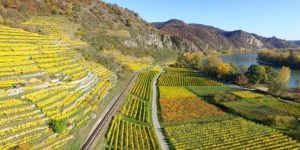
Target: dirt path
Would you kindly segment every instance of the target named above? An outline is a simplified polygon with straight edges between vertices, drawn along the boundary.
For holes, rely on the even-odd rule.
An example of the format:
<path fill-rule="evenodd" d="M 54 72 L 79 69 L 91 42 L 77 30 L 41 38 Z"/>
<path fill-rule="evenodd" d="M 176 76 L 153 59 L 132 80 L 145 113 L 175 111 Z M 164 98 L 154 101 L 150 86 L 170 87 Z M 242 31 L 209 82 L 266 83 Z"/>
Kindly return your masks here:
<path fill-rule="evenodd" d="M 168 150 L 169 148 L 168 144 L 167 143 L 164 135 L 162 131 L 161 125 L 160 125 L 157 112 L 157 108 L 158 96 L 157 92 L 158 88 L 157 85 L 157 81 L 162 72 L 162 68 L 160 71 L 155 77 L 153 81 L 152 86 L 153 91 L 151 92 L 153 93 L 152 98 L 152 120 L 155 132 L 159 142 L 160 146 L 163 150 Z"/>

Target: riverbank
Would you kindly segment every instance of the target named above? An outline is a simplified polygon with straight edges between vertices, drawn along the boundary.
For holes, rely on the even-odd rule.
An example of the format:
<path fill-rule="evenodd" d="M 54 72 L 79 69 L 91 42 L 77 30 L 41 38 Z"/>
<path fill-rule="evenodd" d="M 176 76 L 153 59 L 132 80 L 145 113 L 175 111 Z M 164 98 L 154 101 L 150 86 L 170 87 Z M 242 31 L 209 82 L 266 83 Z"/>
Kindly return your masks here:
<path fill-rule="evenodd" d="M 252 65 L 259 64 L 261 64 L 272 67 L 275 71 L 277 71 L 281 68 L 280 67 L 272 66 L 266 62 L 259 62 L 257 58 L 258 58 L 257 54 L 256 52 L 253 52 L 249 53 L 237 53 L 225 55 L 222 55 L 221 57 L 225 63 L 233 64 L 236 66 L 240 66 L 242 65 L 248 67 Z M 291 75 L 289 83 L 289 88 L 297 88 L 300 80 L 300 70 L 295 70 L 293 69 L 291 73 Z"/>
<path fill-rule="evenodd" d="M 259 51 L 257 56 L 259 61 L 266 62 L 269 64 L 279 67 L 285 66 L 295 70 L 299 70 L 300 68 L 300 51 L 298 50 L 261 50 L 263 51 Z"/>

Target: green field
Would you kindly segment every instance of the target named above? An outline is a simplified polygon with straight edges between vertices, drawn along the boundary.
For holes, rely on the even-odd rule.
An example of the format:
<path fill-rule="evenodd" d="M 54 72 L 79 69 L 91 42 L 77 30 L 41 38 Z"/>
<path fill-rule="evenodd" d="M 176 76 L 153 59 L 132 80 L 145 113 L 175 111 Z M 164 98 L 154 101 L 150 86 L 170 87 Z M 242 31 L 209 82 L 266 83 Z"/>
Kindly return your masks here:
<path fill-rule="evenodd" d="M 257 98 L 239 99 L 235 101 L 231 101 L 221 102 L 221 104 L 233 111 L 247 118 L 261 122 L 273 126 L 294 137 L 295 138 L 300 139 L 300 124 L 298 120 L 300 113 L 300 104 L 298 103 L 282 101 L 282 100 L 269 96 L 262 96 L 264 97 Z"/>
<path fill-rule="evenodd" d="M 190 86 L 186 88 L 190 89 L 189 90 L 200 96 L 202 96 L 214 94 L 218 94 L 223 93 L 228 90 L 232 90 L 227 86 Z"/>
<path fill-rule="evenodd" d="M 300 104 L 298 103 L 286 101 L 271 96 L 265 95 L 251 91 L 241 91 L 222 86 L 216 87 L 212 86 L 204 87 L 197 86 L 192 86 L 187 88 L 197 94 L 198 96 L 203 97 L 208 101 L 215 104 L 221 105 L 229 110 L 232 113 L 243 116 L 248 119 L 266 124 L 272 126 L 293 137 L 300 140 L 300 124 L 297 120 L 300 116 Z"/>

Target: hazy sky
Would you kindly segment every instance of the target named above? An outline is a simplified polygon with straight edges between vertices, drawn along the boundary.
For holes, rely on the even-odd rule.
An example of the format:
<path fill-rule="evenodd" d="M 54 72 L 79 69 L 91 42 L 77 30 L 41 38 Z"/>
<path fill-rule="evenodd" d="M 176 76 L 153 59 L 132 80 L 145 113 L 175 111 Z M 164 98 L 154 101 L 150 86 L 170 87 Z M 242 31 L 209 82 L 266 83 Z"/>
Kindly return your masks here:
<path fill-rule="evenodd" d="M 139 13 L 142 18 L 149 22 L 155 22 L 166 21 L 174 18 L 182 20 L 189 23 L 197 23 L 215 26 L 227 30 L 234 30 L 241 29 L 250 32 L 269 37 L 274 36 L 289 40 L 300 40 L 300 0 L 103 0 L 110 3 L 117 4 L 122 7 L 125 7 Z"/>

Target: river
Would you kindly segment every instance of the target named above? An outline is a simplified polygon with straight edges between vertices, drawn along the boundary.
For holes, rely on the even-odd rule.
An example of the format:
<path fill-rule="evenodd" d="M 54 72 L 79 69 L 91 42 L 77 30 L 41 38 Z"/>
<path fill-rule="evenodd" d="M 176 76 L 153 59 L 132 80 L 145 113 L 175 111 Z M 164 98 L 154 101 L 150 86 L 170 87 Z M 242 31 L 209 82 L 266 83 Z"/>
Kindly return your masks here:
<path fill-rule="evenodd" d="M 225 61 L 223 62 L 235 64 L 237 66 L 244 65 L 248 67 L 249 66 L 253 64 L 258 64 L 257 57 L 257 53 L 236 53 L 232 54 L 229 54 L 221 56 L 221 58 Z M 300 80 L 300 70 L 292 70 L 291 77 L 289 83 L 289 87 L 293 88 L 296 87 L 297 87 L 297 80 Z M 275 70 L 277 71 L 281 68 L 271 67 Z"/>

